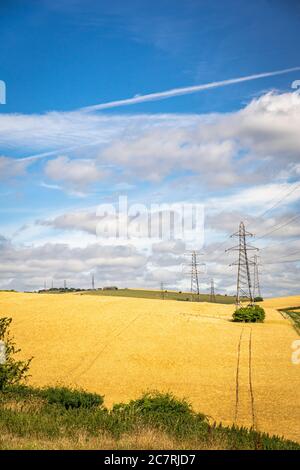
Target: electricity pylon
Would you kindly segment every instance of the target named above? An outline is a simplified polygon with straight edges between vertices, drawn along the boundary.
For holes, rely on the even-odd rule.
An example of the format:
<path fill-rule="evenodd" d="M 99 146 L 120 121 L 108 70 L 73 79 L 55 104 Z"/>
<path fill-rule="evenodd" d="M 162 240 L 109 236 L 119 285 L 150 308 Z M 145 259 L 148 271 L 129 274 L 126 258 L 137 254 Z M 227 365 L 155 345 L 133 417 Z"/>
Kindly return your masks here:
<path fill-rule="evenodd" d="M 238 261 L 234 262 L 229 266 L 238 265 L 237 281 L 236 302 L 237 307 L 241 305 L 241 298 L 248 298 L 250 302 L 250 305 L 253 305 L 253 296 L 251 279 L 249 266 L 253 264 L 248 258 L 248 251 L 257 250 L 259 249 L 247 244 L 247 237 L 253 237 L 253 234 L 245 230 L 245 226 L 243 222 L 240 222 L 239 226 L 239 230 L 231 235 L 232 238 L 237 237 L 239 242 L 238 245 L 225 250 L 226 252 L 231 251 L 238 251 L 239 253 Z"/>
<path fill-rule="evenodd" d="M 192 251 L 191 268 L 191 291 L 192 299 L 194 296 L 198 302 L 200 300 L 199 295 L 200 294 L 199 289 L 198 269 L 197 254 L 195 251 Z"/>
<path fill-rule="evenodd" d="M 252 257 L 253 261 L 253 296 L 254 300 L 256 297 L 261 297 L 260 283 L 259 280 L 259 271 L 258 269 L 259 263 L 257 254 Z"/>
<path fill-rule="evenodd" d="M 211 279 L 211 283 L 210 298 L 210 302 L 214 302 L 215 304 L 216 300 L 214 285 L 214 279 Z"/>
<path fill-rule="evenodd" d="M 191 300 L 201 301 L 200 300 L 199 277 L 200 272 L 199 269 L 200 264 L 197 258 L 199 254 L 194 250 L 185 253 L 185 256 L 188 256 L 189 260 L 186 264 L 186 261 L 183 266 L 183 273 L 190 275 L 190 280 Z M 201 263 L 201 266 L 205 266 L 205 263 Z M 204 270 L 201 272 L 205 272 Z"/>

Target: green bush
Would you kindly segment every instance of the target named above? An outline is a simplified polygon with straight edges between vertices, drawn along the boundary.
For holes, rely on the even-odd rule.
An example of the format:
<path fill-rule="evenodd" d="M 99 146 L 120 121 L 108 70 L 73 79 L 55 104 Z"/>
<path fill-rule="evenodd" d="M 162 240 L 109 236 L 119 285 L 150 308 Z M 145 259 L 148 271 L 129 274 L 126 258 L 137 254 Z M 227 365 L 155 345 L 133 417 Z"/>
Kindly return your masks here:
<path fill-rule="evenodd" d="M 49 404 L 58 404 L 63 406 L 67 409 L 82 408 L 91 408 L 99 406 L 103 404 L 103 397 L 97 394 L 90 393 L 80 390 L 75 390 L 69 389 L 65 387 L 49 387 L 41 391 L 40 395 L 47 400 Z"/>
<path fill-rule="evenodd" d="M 158 392 L 147 392 L 140 398 L 136 400 L 132 400 L 127 404 L 122 403 L 114 405 L 113 410 L 115 411 L 119 409 L 125 410 L 126 409 L 133 409 L 138 412 L 143 414 L 160 413 L 185 414 L 191 414 L 192 410 L 190 404 L 184 400 L 179 400 L 170 394 L 165 394 Z"/>
<path fill-rule="evenodd" d="M 135 436 L 145 429 L 157 429 L 175 439 L 176 448 L 189 449 L 193 448 L 198 449 L 220 448 L 231 450 L 258 449 L 272 450 L 270 449 L 300 450 L 299 444 L 281 438 L 234 426 L 230 427 L 210 423 L 204 415 L 195 412 L 185 400 L 179 400 L 169 394 L 149 393 L 127 404 L 115 405 L 113 411 L 100 407 L 88 408 L 84 407 L 67 409 L 63 406 L 57 405 L 49 405 L 44 397 L 41 401 L 42 395 L 49 395 L 51 389 L 36 389 L 31 387 L 13 386 L 5 393 L 0 394 L 0 450 L 15 448 L 21 445 L 21 449 L 43 448 L 46 440 L 51 440 L 52 444 L 50 448 L 54 448 L 59 438 L 59 447 L 65 441 L 63 449 L 74 449 L 82 440 L 82 436 L 92 437 L 111 436 L 115 441 L 116 448 L 120 448 L 118 439 L 133 432 Z M 99 441 L 95 440 L 93 447 L 99 449 Z M 134 443 L 127 448 L 136 448 Z"/>
<path fill-rule="evenodd" d="M 146 393 L 140 398 L 136 400 L 132 400 L 127 404 L 122 403 L 114 405 L 111 414 L 115 423 L 118 423 L 118 428 L 114 424 L 114 432 L 123 428 L 125 423 L 129 426 L 133 424 L 143 426 L 148 425 L 170 433 L 176 437 L 191 436 L 197 428 L 199 432 L 202 427 L 206 430 L 208 425 L 208 418 L 203 413 L 195 413 L 188 402 L 183 399 L 181 400 L 168 393 L 166 394 L 154 391 Z"/>
<path fill-rule="evenodd" d="M 263 322 L 265 318 L 265 312 L 263 308 L 257 305 L 250 306 L 249 304 L 247 307 L 242 307 L 237 309 L 233 314 L 233 321 L 236 322 L 252 322 L 250 323 L 259 322 Z"/>
<path fill-rule="evenodd" d="M 189 421 L 197 418 L 197 421 L 207 421 L 206 415 L 199 413 L 196 414 L 192 409 L 190 404 L 184 399 L 179 399 L 168 393 L 162 393 L 156 391 L 145 393 L 140 399 L 132 400 L 127 404 L 122 403 L 114 405 L 112 412 L 115 413 L 120 413 L 124 415 L 138 416 L 153 421 L 165 423 L 174 421 L 179 422 L 188 420 Z"/>
<path fill-rule="evenodd" d="M 9 328 L 12 321 L 12 318 L 4 317 L 0 319 L 0 341 L 4 343 L 5 350 L 4 354 L 5 358 L 3 362 L 4 363 L 0 363 L 0 391 L 5 391 L 8 387 L 19 384 L 28 377 L 29 368 L 32 358 L 26 361 L 16 360 L 14 356 L 20 352 L 20 349 L 17 349 L 14 341 L 10 334 Z"/>

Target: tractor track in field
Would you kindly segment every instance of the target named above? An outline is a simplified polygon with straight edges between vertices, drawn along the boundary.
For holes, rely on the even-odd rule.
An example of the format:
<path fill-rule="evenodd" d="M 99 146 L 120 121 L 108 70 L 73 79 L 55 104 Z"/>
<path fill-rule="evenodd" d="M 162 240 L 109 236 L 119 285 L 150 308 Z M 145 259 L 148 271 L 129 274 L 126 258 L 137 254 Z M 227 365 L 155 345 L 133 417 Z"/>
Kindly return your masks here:
<path fill-rule="evenodd" d="M 89 361 L 87 365 L 84 366 L 83 370 L 79 371 L 76 375 L 71 376 L 76 371 L 83 365 L 81 361 L 65 375 L 69 376 L 71 381 L 76 381 L 92 367 L 96 362 L 104 351 L 111 345 L 114 340 L 118 337 L 144 314 L 140 313 L 137 315 L 125 325 L 121 329 L 117 328 L 112 331 L 110 340 L 105 343 L 97 352 L 95 356 Z M 115 331 L 117 333 L 114 335 Z"/>
<path fill-rule="evenodd" d="M 255 415 L 254 398 L 253 388 L 252 373 L 252 328 L 250 328 L 249 343 L 249 355 L 248 368 L 249 384 L 249 388 L 251 400 L 252 423 L 252 426 L 255 430 L 256 426 L 256 419 Z"/>
<path fill-rule="evenodd" d="M 255 405 L 252 372 L 252 328 L 243 326 L 241 332 L 238 343 L 237 352 L 236 382 L 235 387 L 235 400 L 234 423 L 235 425 L 239 425 L 239 416 L 247 407 L 248 409 L 247 420 L 253 429 L 256 429 L 256 420 Z M 241 393 L 243 387 L 244 394 Z M 245 390 L 247 391 L 245 395 Z"/>
<path fill-rule="evenodd" d="M 228 320 L 229 319 L 224 316 L 216 316 L 204 314 L 192 314 L 183 312 L 179 312 L 178 314 L 186 317 L 190 317 L 196 319 L 201 319 L 206 318 L 219 320 L 228 321 Z"/>
<path fill-rule="evenodd" d="M 239 398 L 239 379 L 240 359 L 241 343 L 242 339 L 244 330 L 244 327 L 243 327 L 239 338 L 237 354 L 237 359 L 236 378 L 235 397 L 235 410 L 234 423 L 236 423 L 237 419 L 238 412 Z"/>

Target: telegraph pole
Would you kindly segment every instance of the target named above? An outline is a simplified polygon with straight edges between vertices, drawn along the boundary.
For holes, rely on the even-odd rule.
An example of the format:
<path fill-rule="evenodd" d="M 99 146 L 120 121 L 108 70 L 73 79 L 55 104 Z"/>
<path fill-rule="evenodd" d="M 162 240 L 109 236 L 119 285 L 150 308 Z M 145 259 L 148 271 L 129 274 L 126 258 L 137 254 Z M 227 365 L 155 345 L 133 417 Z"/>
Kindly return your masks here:
<path fill-rule="evenodd" d="M 239 226 L 239 230 L 231 235 L 232 239 L 234 237 L 238 238 L 238 245 L 224 251 L 232 251 L 238 251 L 239 253 L 238 261 L 234 262 L 229 266 L 238 265 L 237 281 L 236 302 L 237 307 L 241 305 L 241 299 L 247 297 L 250 301 L 250 305 L 253 305 L 253 295 L 251 279 L 249 265 L 254 263 L 248 260 L 248 251 L 257 250 L 259 249 L 247 244 L 247 237 L 253 237 L 253 234 L 245 230 L 245 226 L 243 222 L 240 222 Z"/>
<path fill-rule="evenodd" d="M 254 300 L 256 297 L 261 297 L 260 283 L 259 280 L 259 272 L 258 268 L 259 264 L 258 257 L 257 255 L 254 255 L 252 259 L 253 259 L 253 296 Z"/>
<path fill-rule="evenodd" d="M 95 290 L 94 273 L 92 273 L 92 290 Z"/>
<path fill-rule="evenodd" d="M 216 300 L 215 293 L 214 283 L 214 279 L 211 279 L 211 285 L 210 298 L 210 302 L 214 302 L 215 304 Z"/>

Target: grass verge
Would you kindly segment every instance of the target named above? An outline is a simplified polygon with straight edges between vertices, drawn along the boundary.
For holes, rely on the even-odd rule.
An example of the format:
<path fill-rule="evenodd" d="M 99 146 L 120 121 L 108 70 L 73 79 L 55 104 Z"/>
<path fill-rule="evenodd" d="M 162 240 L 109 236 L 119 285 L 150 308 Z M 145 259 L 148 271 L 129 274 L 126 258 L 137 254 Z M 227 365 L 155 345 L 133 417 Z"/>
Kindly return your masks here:
<path fill-rule="evenodd" d="M 137 400 L 133 400 L 126 404 L 121 403 L 108 410 L 103 405 L 103 397 L 81 391 L 62 388 L 50 388 L 40 389 L 22 386 L 10 388 L 0 394 L 0 449 L 188 449 L 273 450 L 277 449 L 300 450 L 300 445 L 294 442 L 249 429 L 224 426 L 210 423 L 205 415 L 194 412 L 189 403 L 184 400 L 179 400 L 169 394 L 163 394 L 156 392 L 145 394 Z"/>
<path fill-rule="evenodd" d="M 298 334 L 300 335 L 300 307 L 291 307 L 289 308 L 279 309 L 280 312 L 283 313 L 291 319 L 294 327 Z"/>

